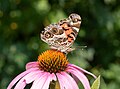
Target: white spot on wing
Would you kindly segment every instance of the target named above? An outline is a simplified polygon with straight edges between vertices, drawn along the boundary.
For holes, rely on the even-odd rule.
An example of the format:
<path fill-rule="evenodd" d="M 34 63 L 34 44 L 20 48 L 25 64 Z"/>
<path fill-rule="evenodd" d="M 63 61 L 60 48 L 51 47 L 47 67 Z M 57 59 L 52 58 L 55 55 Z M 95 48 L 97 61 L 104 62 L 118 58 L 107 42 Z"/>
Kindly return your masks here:
<path fill-rule="evenodd" d="M 79 32 L 79 28 L 73 27 L 72 28 L 78 32 Z"/>

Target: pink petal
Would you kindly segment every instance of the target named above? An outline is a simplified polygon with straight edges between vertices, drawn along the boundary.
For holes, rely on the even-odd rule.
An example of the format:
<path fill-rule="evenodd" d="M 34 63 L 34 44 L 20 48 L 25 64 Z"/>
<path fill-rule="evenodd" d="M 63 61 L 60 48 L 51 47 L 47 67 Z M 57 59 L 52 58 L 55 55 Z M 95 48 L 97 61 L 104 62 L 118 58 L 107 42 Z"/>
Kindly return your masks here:
<path fill-rule="evenodd" d="M 65 89 L 64 83 L 61 78 L 61 76 L 58 76 L 61 74 L 57 73 L 55 74 L 57 75 L 60 86 L 60 89 Z"/>
<path fill-rule="evenodd" d="M 70 75 L 65 72 L 61 72 L 62 76 L 63 74 L 64 76 L 69 82 L 72 86 L 72 89 L 79 89 L 79 88 L 75 81 Z"/>
<path fill-rule="evenodd" d="M 37 78 L 41 76 L 41 74 L 40 76 L 41 71 L 32 71 L 32 72 L 23 77 L 17 84 L 15 87 L 15 89 L 23 89 L 25 86 L 24 85 L 22 86 L 23 83 L 25 83 L 25 85 L 28 83 L 30 83 L 36 79 Z"/>
<path fill-rule="evenodd" d="M 71 76 L 76 82 L 78 85 L 79 80 L 76 76 L 70 73 Z"/>
<path fill-rule="evenodd" d="M 83 85 L 85 89 L 90 89 L 90 85 L 88 80 L 86 76 L 81 72 L 74 68 L 73 68 L 66 70 L 66 71 L 71 73 L 75 75 L 81 82 Z"/>
<path fill-rule="evenodd" d="M 60 73 L 56 73 L 56 74 L 58 78 L 58 80 L 60 84 L 61 89 L 73 89 L 71 83 L 70 84 L 69 79 L 68 81 L 64 75 Z"/>
<path fill-rule="evenodd" d="M 17 84 L 14 89 L 24 89 L 24 88 L 26 85 L 26 81 L 24 80 L 20 80 Z"/>
<path fill-rule="evenodd" d="M 34 81 L 32 86 L 31 89 L 42 89 L 43 86 L 48 76 L 48 74 L 49 73 L 46 72 L 42 73 L 42 74 L 39 79 L 37 79 Z"/>
<path fill-rule="evenodd" d="M 38 62 L 30 62 L 26 64 L 26 70 L 30 69 L 31 68 L 39 67 L 39 66 Z"/>
<path fill-rule="evenodd" d="M 17 81 L 27 74 L 35 70 L 38 70 L 38 68 L 32 68 L 28 70 L 24 72 L 23 72 L 13 79 L 9 85 L 8 85 L 7 89 L 11 89 Z"/>
<path fill-rule="evenodd" d="M 73 64 L 68 64 L 68 68 L 71 67 L 76 69 L 82 72 L 90 75 L 94 77 L 95 78 L 97 77 L 93 74 L 77 66 Z"/>
<path fill-rule="evenodd" d="M 64 83 L 60 78 L 59 74 L 55 74 L 57 75 L 60 86 L 60 89 L 65 89 Z"/>
<path fill-rule="evenodd" d="M 54 73 L 52 73 L 51 75 L 50 73 L 51 80 L 49 81 L 55 80 L 53 81 L 57 81 L 57 79 Z"/>
<path fill-rule="evenodd" d="M 50 80 L 51 82 L 54 78 L 56 81 L 56 76 L 53 74 L 49 74 L 46 76 L 48 76 L 42 88 L 43 89 L 48 89 L 50 84 Z"/>
<path fill-rule="evenodd" d="M 37 78 L 41 76 L 42 71 L 38 70 L 36 70 L 32 72 L 23 77 L 23 80 L 25 80 L 27 84 L 31 83 L 32 82 L 37 79 Z"/>

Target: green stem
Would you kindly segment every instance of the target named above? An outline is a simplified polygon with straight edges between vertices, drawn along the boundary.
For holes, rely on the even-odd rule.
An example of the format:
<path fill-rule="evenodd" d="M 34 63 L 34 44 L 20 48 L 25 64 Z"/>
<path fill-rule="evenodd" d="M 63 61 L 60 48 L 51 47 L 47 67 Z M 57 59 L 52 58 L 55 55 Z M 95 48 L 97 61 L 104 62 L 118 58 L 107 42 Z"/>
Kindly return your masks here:
<path fill-rule="evenodd" d="M 50 84 L 49 89 L 60 89 L 60 86 L 58 81 L 52 81 Z"/>

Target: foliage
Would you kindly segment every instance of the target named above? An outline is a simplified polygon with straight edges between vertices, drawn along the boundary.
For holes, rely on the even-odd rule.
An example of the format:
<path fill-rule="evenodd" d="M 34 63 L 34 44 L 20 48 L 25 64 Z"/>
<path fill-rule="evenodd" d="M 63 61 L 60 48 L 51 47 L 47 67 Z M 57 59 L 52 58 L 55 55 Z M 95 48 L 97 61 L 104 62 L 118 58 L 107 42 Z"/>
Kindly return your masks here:
<path fill-rule="evenodd" d="M 69 54 L 68 57 L 70 61 L 71 62 L 84 68 L 87 69 L 97 75 L 101 75 L 102 78 L 103 76 L 103 81 L 101 84 L 101 89 L 119 89 L 120 85 L 120 80 L 119 76 L 120 70 L 120 35 L 119 37 L 120 31 L 120 0 L 0 0 L 0 89 L 6 89 L 6 87 L 11 80 L 18 74 L 25 70 L 25 64 L 30 61 L 36 61 L 39 54 L 47 49 L 48 49 L 48 47 L 45 43 L 40 40 L 39 36 L 40 32 L 44 29 L 44 27 L 50 24 L 50 23 L 54 23 L 68 16 L 69 14 L 74 13 L 81 15 L 82 20 L 81 29 L 75 42 L 74 46 L 77 47 L 76 50 Z M 79 49 L 79 46 L 89 46 L 85 49 Z"/>
<path fill-rule="evenodd" d="M 91 87 L 91 89 L 99 89 L 100 85 L 100 75 L 93 83 Z"/>

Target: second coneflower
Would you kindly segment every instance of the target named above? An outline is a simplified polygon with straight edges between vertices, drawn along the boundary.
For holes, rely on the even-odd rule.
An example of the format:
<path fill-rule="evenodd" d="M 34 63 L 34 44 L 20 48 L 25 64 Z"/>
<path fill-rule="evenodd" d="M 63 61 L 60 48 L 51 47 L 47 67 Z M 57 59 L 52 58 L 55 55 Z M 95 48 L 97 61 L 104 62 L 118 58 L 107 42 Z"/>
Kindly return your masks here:
<path fill-rule="evenodd" d="M 30 62 L 27 64 L 26 65 L 26 71 L 20 74 L 14 79 L 12 81 L 7 88 L 8 89 L 10 89 L 15 85 L 14 89 L 24 89 L 27 84 L 33 83 L 31 87 L 31 89 L 49 89 L 51 82 L 56 81 L 58 81 L 60 89 L 79 89 L 79 88 L 75 80 L 76 80 L 76 78 L 80 80 L 84 87 L 84 89 L 90 89 L 90 85 L 88 80 L 86 76 L 85 77 L 85 73 L 91 75 L 95 78 L 97 78 L 93 74 L 75 65 L 69 63 L 65 55 L 61 52 L 53 50 L 48 50 L 38 56 L 38 61 L 34 62 Z"/>

